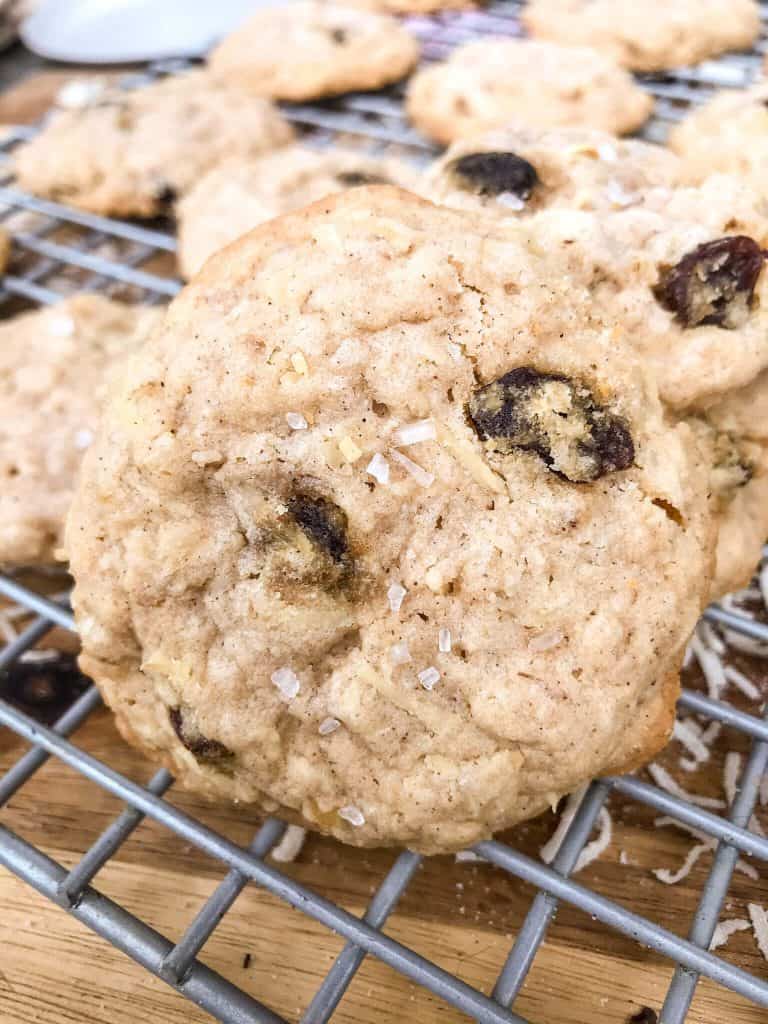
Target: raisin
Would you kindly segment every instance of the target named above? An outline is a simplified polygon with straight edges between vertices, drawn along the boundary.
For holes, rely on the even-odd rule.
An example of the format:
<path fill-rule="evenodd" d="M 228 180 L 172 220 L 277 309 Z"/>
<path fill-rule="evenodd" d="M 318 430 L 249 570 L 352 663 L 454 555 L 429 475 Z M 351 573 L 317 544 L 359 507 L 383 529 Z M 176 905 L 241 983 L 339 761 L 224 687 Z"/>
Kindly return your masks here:
<path fill-rule="evenodd" d="M 164 212 L 170 212 L 171 208 L 178 197 L 178 192 L 174 187 L 167 183 L 159 183 L 155 191 L 155 200 L 159 208 Z"/>
<path fill-rule="evenodd" d="M 661 266 L 658 283 L 652 288 L 656 299 L 664 308 L 674 313 L 677 320 L 685 327 L 711 324 L 733 329 L 743 325 L 754 303 L 754 290 L 766 255 L 753 239 L 742 235 L 725 237 L 702 244 L 688 253 L 674 266 Z"/>
<path fill-rule="evenodd" d="M 37 661 L 18 661 L 0 673 L 0 697 L 43 724 L 49 725 L 55 723 L 61 716 L 91 685 L 90 680 L 80 672 L 75 655 L 57 652 L 48 659 Z"/>
<path fill-rule="evenodd" d="M 197 760 L 205 764 L 223 766 L 235 756 L 222 742 L 205 737 L 190 725 L 188 718 L 184 716 L 180 707 L 175 707 L 168 710 L 169 718 L 174 731 L 182 744 L 190 751 Z"/>
<path fill-rule="evenodd" d="M 639 1011 L 628 1018 L 627 1024 L 658 1024 L 658 1017 L 656 1011 L 646 1006 L 640 1009 Z"/>
<path fill-rule="evenodd" d="M 364 185 L 385 184 L 390 184 L 387 178 L 381 175 L 359 171 L 347 171 L 336 174 L 336 179 L 340 185 L 351 188 Z"/>
<path fill-rule="evenodd" d="M 348 543 L 347 534 L 348 520 L 345 512 L 333 502 L 322 497 L 303 494 L 297 494 L 288 501 L 288 511 L 294 521 L 311 541 L 331 558 L 333 562 L 340 564 L 346 561 L 348 554 Z"/>
<path fill-rule="evenodd" d="M 465 187 L 469 187 L 481 196 L 490 197 L 510 193 L 522 201 L 527 200 L 539 182 L 539 178 L 535 168 L 526 160 L 510 152 L 482 152 L 464 155 L 451 162 L 447 170 L 460 180 Z"/>
<path fill-rule="evenodd" d="M 531 367 L 518 367 L 471 394 L 467 409 L 468 416 L 477 433 L 490 450 L 504 454 L 517 450 L 535 453 L 553 473 L 572 482 L 589 482 L 612 472 L 628 468 L 634 461 L 634 445 L 626 422 L 598 404 L 589 388 L 583 383 L 558 374 L 543 373 Z"/>

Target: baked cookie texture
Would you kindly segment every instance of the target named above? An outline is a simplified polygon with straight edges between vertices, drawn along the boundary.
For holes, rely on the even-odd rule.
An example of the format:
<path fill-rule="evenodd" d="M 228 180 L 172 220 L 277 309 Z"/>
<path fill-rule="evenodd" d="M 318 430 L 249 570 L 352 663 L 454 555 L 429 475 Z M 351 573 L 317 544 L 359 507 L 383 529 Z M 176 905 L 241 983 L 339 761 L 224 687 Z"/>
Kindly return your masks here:
<path fill-rule="evenodd" d="M 635 768 L 663 745 L 671 727 L 681 653 L 701 607 L 713 556 L 706 473 L 689 426 L 666 423 L 654 387 L 615 331 L 594 326 L 559 294 L 523 234 L 383 186 L 350 190 L 258 228 L 214 256 L 171 306 L 163 326 L 115 384 L 98 440 L 88 454 L 67 531 L 84 670 L 97 680 L 123 734 L 199 793 L 257 804 L 356 845 L 403 844 L 428 852 L 457 849 L 542 810 L 597 772 Z"/>
<path fill-rule="evenodd" d="M 587 47 L 566 47 L 543 41 L 490 38 L 458 46 L 444 62 L 419 70 L 409 84 L 406 106 L 409 117 L 423 134 L 445 144 L 513 122 L 539 129 L 566 125 L 592 127 L 621 134 L 636 130 L 650 115 L 654 99 L 635 84 L 630 75 L 610 58 Z"/>
<path fill-rule="evenodd" d="M 599 214 L 580 211 L 548 210 L 519 223 L 530 227 L 530 244 L 551 253 L 552 273 L 564 275 L 588 290 L 596 314 L 621 324 L 638 355 L 653 367 L 663 401 L 674 411 L 705 409 L 733 390 L 748 385 L 768 364 L 768 275 L 764 268 L 768 226 L 765 203 L 749 186 L 733 176 L 715 175 L 696 188 L 649 189 L 642 204 L 620 212 Z"/>
<path fill-rule="evenodd" d="M 323 197 L 353 187 L 374 183 L 390 183 L 404 187 L 415 186 L 419 178 L 417 171 L 400 160 L 376 158 L 358 153 L 336 150 L 314 151 L 297 144 L 253 160 L 234 158 L 219 165 L 202 178 L 178 203 L 176 213 L 179 240 L 178 259 L 182 275 L 187 279 L 196 273 L 211 254 L 266 220 L 302 207 Z"/>
<path fill-rule="evenodd" d="M 252 156 L 291 141 L 294 131 L 271 104 L 214 79 L 202 70 L 194 70 L 133 90 L 108 90 L 95 96 L 93 105 L 55 113 L 37 136 L 14 151 L 14 169 L 20 186 L 36 194 L 103 215 L 148 217 L 167 212 L 173 200 L 197 181 L 200 175 L 228 155 Z"/>
<path fill-rule="evenodd" d="M 753 0 L 667 0 L 662 3 L 645 4 L 630 0 L 529 0 L 521 15 L 522 22 L 534 37 L 565 44 L 588 45 L 607 54 L 623 66 L 639 71 L 653 71 L 693 64 L 730 50 L 749 48 L 760 35 L 760 6 Z"/>
<path fill-rule="evenodd" d="M 351 6 L 363 9 L 398 14 L 427 14 L 447 10 L 470 10 L 483 4 L 481 3 L 473 3 L 473 0 L 342 0 L 345 6 Z"/>
<path fill-rule="evenodd" d="M 209 66 L 214 76 L 244 88 L 253 94 L 288 101 L 301 101 L 358 90 L 374 90 L 401 79 L 413 68 L 419 58 L 419 45 L 415 38 L 391 16 L 345 6 L 309 0 L 261 10 L 219 44 L 209 56 Z"/>
<path fill-rule="evenodd" d="M 0 562 L 15 564 L 44 564 L 63 560 L 62 545 L 63 526 L 83 452 L 94 438 L 104 380 L 111 366 L 128 351 L 136 348 L 163 316 L 160 309 L 130 306 L 95 295 L 80 294 L 46 308 L 16 316 L 0 325 L 0 445 Z"/>
<path fill-rule="evenodd" d="M 763 372 L 745 387 L 729 393 L 706 411 L 705 421 L 714 433 L 708 440 L 714 449 L 712 491 L 715 497 L 718 520 L 718 536 L 716 570 L 713 582 L 713 598 L 745 585 L 753 575 L 768 533 L 768 372 Z"/>
<path fill-rule="evenodd" d="M 636 140 L 620 139 L 610 133 L 586 128 L 535 129 L 509 126 L 456 142 L 425 173 L 418 191 L 431 201 L 454 208 L 470 210 L 483 209 L 502 216 L 528 215 L 552 206 L 601 211 L 622 209 L 642 202 L 646 189 L 677 184 L 680 177 L 680 160 L 666 148 Z"/>
<path fill-rule="evenodd" d="M 768 82 L 762 81 L 746 90 L 725 90 L 695 109 L 671 130 L 668 141 L 669 147 L 682 158 L 687 179 L 691 182 L 698 183 L 717 171 L 737 174 L 750 181 L 761 194 L 766 195 L 765 169 L 768 152 Z"/>

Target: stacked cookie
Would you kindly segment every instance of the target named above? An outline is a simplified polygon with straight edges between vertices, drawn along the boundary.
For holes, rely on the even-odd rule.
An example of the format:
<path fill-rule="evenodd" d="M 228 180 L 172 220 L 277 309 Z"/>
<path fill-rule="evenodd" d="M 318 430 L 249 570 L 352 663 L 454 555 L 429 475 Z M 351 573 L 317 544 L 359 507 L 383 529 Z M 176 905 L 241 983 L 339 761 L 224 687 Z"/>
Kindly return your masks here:
<path fill-rule="evenodd" d="M 151 217 L 172 208 L 179 222 L 179 266 L 191 282 L 163 316 L 84 296 L 5 327 L 36 344 L 8 346 L 7 398 L 31 424 L 29 410 L 62 424 L 56 439 L 18 429 L 7 445 L 0 560 L 43 561 L 70 555 L 85 670 L 97 680 L 125 736 L 201 794 L 251 803 L 362 846 L 395 842 L 429 852 L 456 849 L 539 812 L 595 774 L 630 770 L 652 757 L 669 736 L 685 644 L 706 601 L 749 576 L 768 528 L 768 434 L 759 416 L 768 402 L 766 206 L 753 175 L 725 159 L 717 177 L 699 172 L 683 125 L 671 150 L 615 136 L 642 124 L 653 103 L 624 69 L 689 59 L 748 42 L 754 9 L 744 0 L 725 33 L 716 0 L 702 28 L 675 47 L 605 18 L 596 51 L 580 46 L 578 3 L 530 3 L 527 24 L 541 39 L 476 42 L 413 77 L 406 104 L 416 126 L 451 148 L 422 174 L 401 160 L 304 147 L 274 105 L 396 82 L 415 65 L 417 46 L 398 22 L 360 7 L 400 7 L 384 0 L 341 8 L 317 2 L 264 11 L 213 51 L 208 68 L 128 93 L 98 92 L 84 109 L 61 113 L 18 154 L 17 174 L 27 188 L 101 213 Z M 58 533 L 83 449 L 87 448 L 64 543 Z M 689 25 L 689 4 L 669 4 L 670 25 Z M 65 161 L 51 160 L 64 138 L 80 140 Z M 56 495 L 45 509 L 34 505 L 31 493 Z"/>

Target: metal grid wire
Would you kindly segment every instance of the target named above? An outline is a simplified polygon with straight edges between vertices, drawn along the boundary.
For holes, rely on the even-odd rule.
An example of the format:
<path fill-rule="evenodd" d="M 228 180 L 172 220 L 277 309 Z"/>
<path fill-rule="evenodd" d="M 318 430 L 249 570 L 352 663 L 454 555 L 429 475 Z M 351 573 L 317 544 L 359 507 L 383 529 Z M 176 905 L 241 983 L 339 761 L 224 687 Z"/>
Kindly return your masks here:
<path fill-rule="evenodd" d="M 91 686 L 50 729 L 0 700 L 0 721 L 32 746 L 0 780 L 0 806 L 4 806 L 52 755 L 119 798 L 127 806 L 70 871 L 6 827 L 0 824 L 0 863 L 220 1021 L 235 1024 L 282 1021 L 279 1016 L 202 963 L 197 955 L 246 884 L 255 883 L 348 941 L 300 1019 L 306 1024 L 329 1021 L 366 955 L 372 955 L 479 1022 L 525 1022 L 512 1008 L 562 900 L 677 964 L 661 1013 L 662 1024 L 679 1024 L 685 1019 L 699 979 L 703 975 L 768 1008 L 768 983 L 707 951 L 740 854 L 768 860 L 768 839 L 748 829 L 760 781 L 768 763 L 768 721 L 691 690 L 683 691 L 679 708 L 739 733 L 752 744 L 728 817 L 718 816 L 636 777 L 608 778 L 592 782 L 552 864 L 547 866 L 496 840 L 477 844 L 475 853 L 538 890 L 489 997 L 385 934 L 382 929 L 420 864 L 419 855 L 403 851 L 381 882 L 362 918 L 357 918 L 264 861 L 281 837 L 286 826 L 270 817 L 246 847 L 240 847 L 163 799 L 174 779 L 161 769 L 144 788 L 80 749 L 68 738 L 101 703 L 97 691 Z M 0 183 L 0 218 L 13 230 L 14 252 L 11 270 L 0 283 L 0 298 L 10 310 L 19 302 L 46 305 L 75 290 L 89 289 L 150 304 L 167 301 L 181 286 L 167 271 L 176 241 L 167 230 L 101 218 L 19 192 L 8 175 Z M 713 837 L 718 846 L 686 940 L 569 878 L 603 806 L 614 791 Z M 156 821 L 229 869 L 223 880 L 175 944 L 95 889 L 92 880 L 146 816 Z M 286 107 L 284 112 L 317 144 L 349 143 L 426 158 L 433 148 L 405 123 L 398 89 L 383 93 L 350 95 L 327 103 Z M 658 97 L 657 113 L 644 132 L 648 138 L 662 139 L 670 123 L 718 87 L 746 85 L 756 74 L 765 43 L 764 37 L 754 52 L 639 80 Z M 518 4 L 510 1 L 478 11 L 409 18 L 409 25 L 422 41 L 425 59 L 441 58 L 456 44 L 482 34 L 519 35 Z M 0 594 L 32 613 L 33 622 L 0 652 L 0 673 L 21 658 L 56 626 L 75 631 L 68 607 L 32 591 L 10 575 L 0 575 Z M 711 606 L 704 618 L 737 634 L 768 645 L 768 626 L 729 608 Z M 123 83 L 128 87 L 183 68 L 183 62 L 165 62 Z M 0 157 L 6 157 L 32 130 L 19 128 L 0 142 Z"/>

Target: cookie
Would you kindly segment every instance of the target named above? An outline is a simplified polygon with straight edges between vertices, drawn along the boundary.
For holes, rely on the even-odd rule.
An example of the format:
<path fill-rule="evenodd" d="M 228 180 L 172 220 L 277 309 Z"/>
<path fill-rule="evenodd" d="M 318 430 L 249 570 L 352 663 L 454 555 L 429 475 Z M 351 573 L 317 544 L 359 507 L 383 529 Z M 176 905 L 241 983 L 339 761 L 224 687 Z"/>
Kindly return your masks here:
<path fill-rule="evenodd" d="M 216 47 L 209 57 L 209 67 L 215 76 L 245 88 L 253 94 L 288 101 L 302 101 L 354 91 L 375 90 L 401 79 L 415 66 L 419 55 L 419 46 L 414 37 L 389 16 L 343 6 L 303 0 L 279 7 L 263 8 Z"/>
<path fill-rule="evenodd" d="M 725 90 L 687 115 L 670 133 L 668 144 L 683 160 L 686 179 L 697 184 L 713 173 L 720 172 L 737 174 L 748 180 L 764 196 L 768 195 L 765 180 L 765 169 L 768 156 L 768 82 L 761 82 L 746 90 Z"/>
<path fill-rule="evenodd" d="M 596 773 L 633 768 L 662 746 L 671 727 L 681 653 L 700 610 L 712 555 L 707 483 L 689 426 L 666 423 L 654 388 L 615 329 L 599 330 L 573 312 L 522 233 L 491 218 L 439 208 L 395 188 L 357 188 L 263 225 L 215 255 L 170 307 L 164 326 L 115 383 L 98 441 L 88 453 L 68 530 L 84 671 L 96 679 L 124 735 L 198 793 L 256 804 L 356 845 L 401 844 L 429 852 L 460 848 L 543 809 Z"/>
<path fill-rule="evenodd" d="M 345 5 L 363 9 L 398 14 L 427 14 L 449 10 L 471 10 L 478 5 L 469 0 L 343 0 Z"/>
<path fill-rule="evenodd" d="M 551 206 L 593 210 L 612 210 L 625 208 L 641 201 L 645 190 L 652 187 L 675 184 L 679 177 L 679 160 L 665 148 L 636 140 L 621 140 L 608 133 L 593 129 L 566 128 L 545 130 L 507 127 L 454 143 L 427 171 L 419 188 L 420 193 L 434 202 L 466 210 L 483 209 L 505 216 L 527 215 Z"/>
<path fill-rule="evenodd" d="M 638 71 L 653 71 L 694 64 L 727 51 L 750 48 L 760 34 L 760 13 L 758 4 L 752 0 L 667 0 L 663 3 L 644 4 L 631 0 L 529 0 L 521 15 L 522 23 L 534 37 L 569 45 L 588 45 L 607 54 L 623 66 Z"/>
<path fill-rule="evenodd" d="M 148 217 L 167 212 L 174 198 L 194 184 L 201 175 L 227 155 L 252 156 L 290 141 L 294 132 L 268 101 L 256 99 L 228 84 L 215 81 L 205 71 L 195 70 L 130 91 L 116 90 L 98 94 L 91 106 L 54 113 L 39 135 L 15 151 L 14 169 L 22 189 L 103 215 Z"/>
<path fill-rule="evenodd" d="M 592 127 L 621 134 L 635 130 L 650 116 L 654 99 L 635 84 L 630 75 L 607 56 L 585 47 L 566 47 L 539 41 L 490 38 L 459 46 L 446 61 L 423 69 L 412 78 L 407 95 L 407 112 L 416 127 L 425 135 L 444 144 L 513 122 L 539 129 L 566 125 Z"/>
<path fill-rule="evenodd" d="M 0 424 L 0 563 L 38 564 L 62 561 L 62 527 L 83 453 L 93 439 L 104 378 L 109 367 L 127 351 L 138 346 L 162 317 L 158 308 L 128 306 L 95 295 L 81 294 L 50 307 L 18 315 L 0 324 L 0 403 L 4 411 Z"/>
<path fill-rule="evenodd" d="M 749 187 L 733 176 L 716 175 L 697 188 L 649 189 L 640 205 L 620 212 L 598 214 L 578 211 L 550 210 L 519 222 L 528 227 L 532 243 L 551 254 L 552 271 L 585 288 L 594 314 L 622 325 L 639 356 L 653 367 L 664 403 L 676 411 L 707 408 L 734 389 L 746 386 L 768 366 L 768 274 L 764 269 L 768 227 L 764 204 Z"/>
<path fill-rule="evenodd" d="M 373 183 L 391 183 L 406 187 L 418 180 L 417 172 L 400 161 L 379 159 L 360 154 L 335 150 L 318 152 L 299 146 L 292 146 L 253 160 L 234 158 L 219 165 L 202 178 L 178 204 L 176 212 L 179 239 L 178 258 L 182 275 L 189 279 L 211 254 L 264 221 L 299 208 L 325 196 L 352 187 Z"/>

